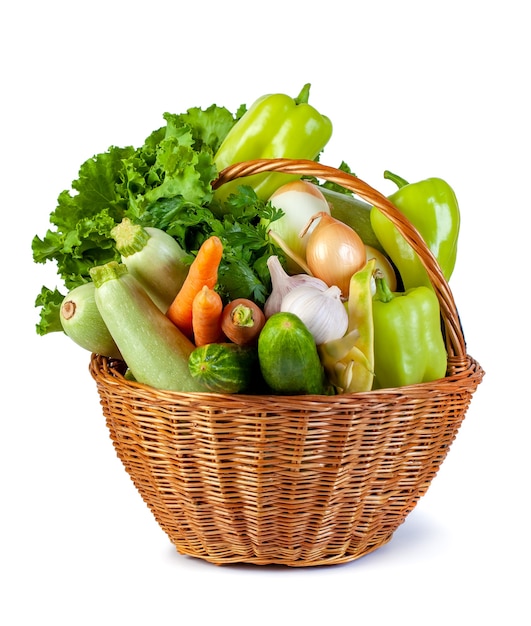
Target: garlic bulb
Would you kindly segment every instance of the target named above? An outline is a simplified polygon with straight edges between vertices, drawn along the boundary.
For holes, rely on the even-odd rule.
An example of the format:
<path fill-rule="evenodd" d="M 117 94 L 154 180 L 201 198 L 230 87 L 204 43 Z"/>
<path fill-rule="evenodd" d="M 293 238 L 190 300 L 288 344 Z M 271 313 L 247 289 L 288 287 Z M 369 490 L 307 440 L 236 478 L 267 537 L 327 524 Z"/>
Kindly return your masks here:
<path fill-rule="evenodd" d="M 293 313 L 301 319 L 311 333 L 317 345 L 343 337 L 348 327 L 348 313 L 341 299 L 341 291 L 338 286 L 334 285 L 323 290 L 309 286 L 301 286 L 293 288 L 283 297 L 280 311 Z"/>
<path fill-rule="evenodd" d="M 264 313 L 267 319 L 275 313 L 280 311 L 281 303 L 284 296 L 296 287 L 303 286 L 311 286 L 322 291 L 326 290 L 328 287 L 324 281 L 304 273 L 292 275 L 290 275 L 285 271 L 276 255 L 273 255 L 267 258 L 267 265 L 270 273 L 272 284 L 272 290 L 264 305 Z"/>

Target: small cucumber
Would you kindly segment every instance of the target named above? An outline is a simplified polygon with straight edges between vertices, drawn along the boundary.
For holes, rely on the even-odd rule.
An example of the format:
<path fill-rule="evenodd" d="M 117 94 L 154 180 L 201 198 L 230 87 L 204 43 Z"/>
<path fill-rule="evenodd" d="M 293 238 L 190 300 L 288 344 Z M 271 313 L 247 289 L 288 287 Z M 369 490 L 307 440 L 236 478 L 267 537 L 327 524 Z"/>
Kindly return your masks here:
<path fill-rule="evenodd" d="M 289 312 L 278 312 L 269 317 L 260 334 L 258 342 L 258 350 L 259 364 L 264 380 L 274 393 L 288 395 L 313 394 L 329 394 L 329 387 L 313 336 L 299 317 Z"/>
<path fill-rule="evenodd" d="M 239 393 L 248 391 L 255 386 L 260 375 L 257 351 L 255 346 L 242 346 L 230 342 L 225 343 L 212 343 L 197 347 L 190 355 L 188 365 L 192 376 L 197 379 L 210 391 L 222 393 Z"/>
<path fill-rule="evenodd" d="M 121 354 L 106 325 L 97 307 L 95 300 L 95 283 L 89 282 L 74 288 L 65 296 L 61 305 L 59 314 L 62 327 L 66 335 L 82 348 L 100 355 L 113 358 L 121 358 Z"/>

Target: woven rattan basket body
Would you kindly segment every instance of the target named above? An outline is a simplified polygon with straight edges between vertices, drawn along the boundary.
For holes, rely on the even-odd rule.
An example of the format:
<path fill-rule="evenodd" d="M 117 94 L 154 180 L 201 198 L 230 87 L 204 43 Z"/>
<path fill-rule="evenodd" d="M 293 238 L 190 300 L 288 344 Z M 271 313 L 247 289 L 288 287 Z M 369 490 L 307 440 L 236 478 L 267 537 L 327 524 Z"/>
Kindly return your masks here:
<path fill-rule="evenodd" d="M 346 562 L 360 557 L 385 544 L 428 489 L 458 431 L 483 372 L 479 364 L 467 354 L 457 311 L 449 288 L 435 260 L 416 231 L 387 199 L 358 178 L 313 162 L 278 159 L 237 164 L 222 172 L 217 183 L 267 170 L 309 175 L 338 183 L 379 208 L 390 217 L 422 259 L 439 299 L 448 355 L 448 376 L 435 382 L 399 388 L 333 396 L 263 396 L 163 392 L 124 379 L 124 364 L 93 354 L 90 369 L 98 389 L 110 435 L 118 455 L 146 504 L 179 552 L 218 564 L 243 563 L 307 566 Z"/>

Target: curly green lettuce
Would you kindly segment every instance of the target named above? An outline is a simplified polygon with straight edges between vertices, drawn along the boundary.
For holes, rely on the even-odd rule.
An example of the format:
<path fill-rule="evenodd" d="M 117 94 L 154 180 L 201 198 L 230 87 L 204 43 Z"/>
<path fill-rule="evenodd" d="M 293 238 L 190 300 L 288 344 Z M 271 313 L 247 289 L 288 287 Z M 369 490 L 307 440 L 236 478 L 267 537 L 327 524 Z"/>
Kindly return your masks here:
<path fill-rule="evenodd" d="M 208 208 L 213 196 L 212 185 L 218 174 L 212 158 L 226 134 L 246 110 L 243 104 L 234 115 L 225 108 L 213 105 L 205 110 L 193 107 L 182 114 L 164 113 L 165 125 L 151 133 L 140 147 L 112 147 L 84 162 L 71 186 L 59 195 L 57 206 L 50 216 L 50 227 L 43 237 L 35 236 L 32 242 L 33 259 L 37 263 L 54 262 L 67 291 L 90 280 L 90 268 L 119 259 L 111 229 L 125 217 L 142 224 L 161 228 L 174 236 L 185 250 L 195 253 L 203 240 L 214 233 L 223 239 L 225 250 L 224 259 L 220 269 L 220 290 L 229 297 L 251 297 L 258 302 L 266 301 L 270 281 L 265 261 L 271 250 L 266 231 L 258 226 L 261 217 L 275 219 L 275 212 L 258 199 L 250 188 L 241 187 L 240 192 L 227 200 L 231 203 L 231 213 L 220 220 Z M 60 330 L 59 307 L 64 294 L 44 286 L 34 303 L 41 308 L 37 332 L 42 335 Z"/>

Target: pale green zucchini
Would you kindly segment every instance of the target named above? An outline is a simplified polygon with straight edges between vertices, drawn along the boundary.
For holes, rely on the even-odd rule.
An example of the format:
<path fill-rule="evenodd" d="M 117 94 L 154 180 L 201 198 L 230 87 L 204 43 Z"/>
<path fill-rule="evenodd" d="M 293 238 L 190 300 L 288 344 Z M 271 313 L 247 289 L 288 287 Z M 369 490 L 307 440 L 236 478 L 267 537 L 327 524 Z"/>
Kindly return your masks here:
<path fill-rule="evenodd" d="M 113 261 L 89 270 L 95 286 L 95 300 L 102 317 L 135 380 L 158 389 L 186 392 L 205 391 L 205 387 L 191 375 L 188 366 L 189 357 L 195 346 L 166 316 L 156 305 L 136 278 L 128 272 L 126 265 Z"/>
<path fill-rule="evenodd" d="M 358 234 L 364 243 L 378 250 L 383 252 L 383 249 L 372 228 L 370 220 L 370 213 L 371 205 L 355 196 L 348 195 L 322 187 L 319 187 L 329 204 L 332 216 L 351 226 Z"/>
<path fill-rule="evenodd" d="M 76 344 L 89 351 L 105 356 L 115 358 L 121 358 L 121 354 L 108 329 L 100 313 L 95 301 L 95 287 L 93 283 L 89 282 L 72 289 L 65 297 L 61 305 L 59 314 L 62 327 L 66 335 L 70 337 Z"/>
<path fill-rule="evenodd" d="M 127 217 L 121 223 L 112 229 L 111 234 L 116 243 L 116 249 L 120 253 L 122 262 L 126 265 L 130 273 L 138 280 L 158 307 L 165 313 L 180 289 L 188 273 L 189 265 L 186 261 L 188 255 L 173 237 L 161 229 L 150 227 L 143 227 L 130 221 Z"/>

